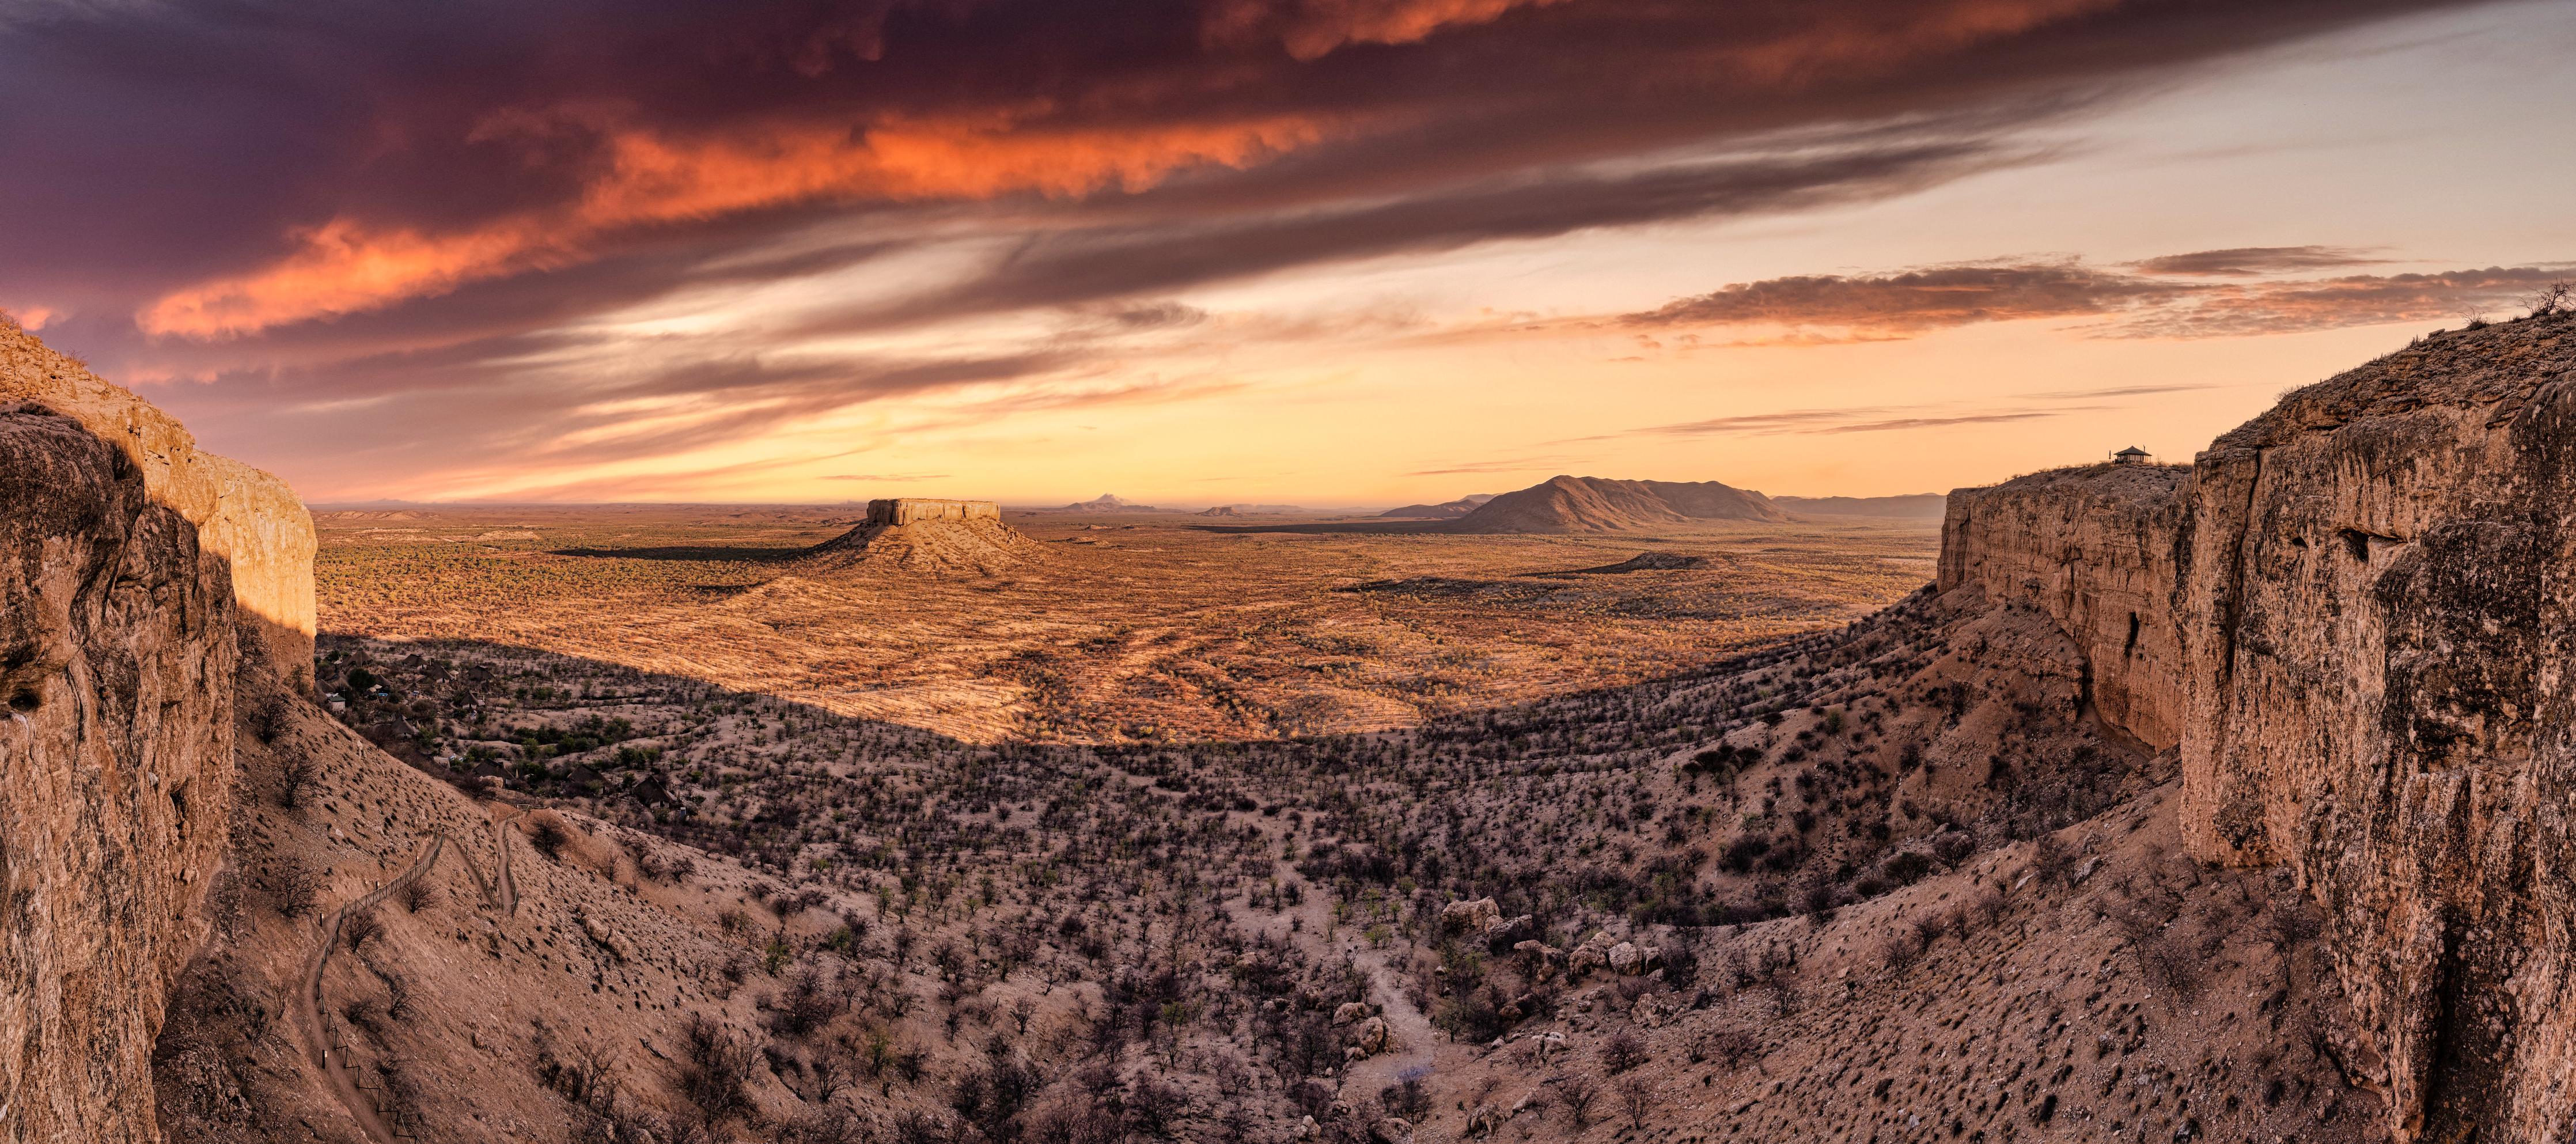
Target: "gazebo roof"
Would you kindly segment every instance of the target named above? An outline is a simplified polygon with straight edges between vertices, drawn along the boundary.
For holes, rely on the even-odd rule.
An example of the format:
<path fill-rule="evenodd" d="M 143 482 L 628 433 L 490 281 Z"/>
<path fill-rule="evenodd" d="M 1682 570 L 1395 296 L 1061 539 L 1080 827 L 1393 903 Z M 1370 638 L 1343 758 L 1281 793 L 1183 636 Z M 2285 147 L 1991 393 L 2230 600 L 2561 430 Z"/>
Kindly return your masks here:
<path fill-rule="evenodd" d="M 2135 446 L 2130 446 L 2117 452 L 2114 456 L 2150 456 L 2148 452 Z"/>

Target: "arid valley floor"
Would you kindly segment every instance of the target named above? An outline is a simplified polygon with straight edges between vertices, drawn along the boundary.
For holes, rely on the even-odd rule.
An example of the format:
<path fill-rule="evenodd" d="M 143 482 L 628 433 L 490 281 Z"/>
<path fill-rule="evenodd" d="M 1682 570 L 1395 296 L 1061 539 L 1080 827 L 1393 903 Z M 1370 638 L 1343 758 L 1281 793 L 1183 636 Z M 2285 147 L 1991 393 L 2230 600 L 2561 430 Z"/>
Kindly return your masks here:
<path fill-rule="evenodd" d="M 406 653 L 469 657 L 525 650 L 756 692 L 850 717 L 886 720 L 968 741 L 1125 742 L 1273 737 L 1407 727 L 1433 716 L 1673 673 L 1870 612 L 1930 578 L 1939 520 L 1822 519 L 1798 525 L 1720 525 L 1660 535 L 1456 536 L 1274 531 L 1308 520 L 1218 524 L 1178 513 L 1010 516 L 1037 551 L 993 576 L 967 569 L 810 569 L 796 557 L 858 523 L 854 510 L 660 507 L 532 508 L 320 510 L 317 585 L 327 634 L 407 642 Z M 1704 559 L 1696 568 L 1596 572 L 1647 552 Z"/>

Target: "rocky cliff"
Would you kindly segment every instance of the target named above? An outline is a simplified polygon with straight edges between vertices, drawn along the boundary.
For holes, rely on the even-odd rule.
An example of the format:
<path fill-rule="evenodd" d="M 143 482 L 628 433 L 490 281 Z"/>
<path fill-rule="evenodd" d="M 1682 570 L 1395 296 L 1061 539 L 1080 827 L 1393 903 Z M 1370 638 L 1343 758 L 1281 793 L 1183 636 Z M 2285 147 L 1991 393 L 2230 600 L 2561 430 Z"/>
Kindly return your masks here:
<path fill-rule="evenodd" d="M 149 1063 L 170 985 L 205 932 L 196 908 L 224 855 L 231 792 L 236 610 L 227 566 L 183 513 L 153 498 L 143 468 L 80 421 L 22 402 L 0 401 L 0 693 L 9 709 L 0 731 L 0 976 L 0 1110 L 10 1140 L 107 1142 L 155 1139 Z"/>
<path fill-rule="evenodd" d="M 80 362 L 56 352 L 12 323 L 0 318 L 0 399 L 30 402 L 71 419 L 127 457 L 153 501 L 175 511 L 194 526 L 200 545 L 229 562 L 234 593 L 250 629 L 263 637 L 248 649 L 290 674 L 309 671 L 316 614 L 311 571 L 316 539 L 305 506 L 282 479 L 239 462 L 198 450 L 191 434 L 175 418 L 100 378 Z"/>
<path fill-rule="evenodd" d="M 17 984 L 0 995 L 0 1116 L 14 1140 L 128 1141 L 156 1139 L 150 1060 L 172 984 L 207 934 L 200 906 L 225 857 L 234 783 L 234 713 L 240 689 L 291 688 L 309 677 L 314 620 L 312 527 L 301 503 L 277 477 L 199 450 L 179 422 L 0 320 L 0 698 L 9 708 L 0 733 L 0 978 Z"/>
<path fill-rule="evenodd" d="M 1991 488 L 1954 493 L 1948 500 L 1938 584 L 1943 591 L 1976 582 L 1993 598 L 2028 602 L 2051 615 L 2082 649 L 2086 663 L 2085 697 L 2106 727 L 2154 750 L 2174 746 L 2183 716 L 2181 625 L 2169 601 L 2183 554 L 2179 492 L 2189 471 L 2167 466 L 2103 465 L 2035 474 Z"/>
<path fill-rule="evenodd" d="M 897 526 L 936 520 L 982 520 L 997 521 L 1001 519 L 997 503 L 990 501 L 917 498 L 872 499 L 868 504 L 866 525 Z"/>
<path fill-rule="evenodd" d="M 2302 391 L 2215 442 L 2184 475 L 2108 467 L 2066 471 L 1954 494 L 1942 561 L 1943 587 L 1967 584 L 2042 607 L 2084 647 L 2101 717 L 2151 744 L 2178 746 L 2184 775 L 2181 829 L 2194 854 L 2219 863 L 2288 865 L 2323 909 L 2367 1049 L 2346 1064 L 2384 1089 L 2399 1140 L 2550 1140 L 2576 1113 L 2575 914 L 2576 701 L 2566 686 L 2576 662 L 2576 316 L 2563 315 L 2438 336 Z"/>

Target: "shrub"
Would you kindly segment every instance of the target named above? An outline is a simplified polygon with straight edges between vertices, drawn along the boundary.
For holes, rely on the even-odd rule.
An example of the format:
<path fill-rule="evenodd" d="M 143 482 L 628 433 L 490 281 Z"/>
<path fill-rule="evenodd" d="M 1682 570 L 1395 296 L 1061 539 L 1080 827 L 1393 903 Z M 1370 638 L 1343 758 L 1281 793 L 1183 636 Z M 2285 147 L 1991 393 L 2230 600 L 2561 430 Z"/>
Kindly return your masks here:
<path fill-rule="evenodd" d="M 357 950 L 370 941 L 381 937 L 384 931 L 383 921 L 371 908 L 346 915 L 342 920 L 341 933 L 351 950 Z"/>
<path fill-rule="evenodd" d="M 681 1071 L 681 1092 L 711 1124 L 751 1107 L 746 1087 L 758 1064 L 758 1051 L 727 1028 L 702 1014 L 691 1014 L 683 1028 L 683 1057 Z"/>
<path fill-rule="evenodd" d="M 1624 1073 L 1644 1063 L 1647 1058 L 1646 1048 L 1642 1039 L 1632 1030 L 1622 1028 L 1604 1042 L 1598 1054 L 1602 1066 L 1611 1076 Z"/>
<path fill-rule="evenodd" d="M 569 840 L 569 834 L 563 825 L 551 815 L 534 819 L 529 837 L 530 844 L 549 860 L 560 860 L 560 852 Z"/>
<path fill-rule="evenodd" d="M 303 862 L 291 855 L 280 855 L 273 862 L 268 880 L 268 889 L 272 902 L 280 915 L 289 919 L 303 916 L 313 910 L 319 889 L 319 880 Z"/>

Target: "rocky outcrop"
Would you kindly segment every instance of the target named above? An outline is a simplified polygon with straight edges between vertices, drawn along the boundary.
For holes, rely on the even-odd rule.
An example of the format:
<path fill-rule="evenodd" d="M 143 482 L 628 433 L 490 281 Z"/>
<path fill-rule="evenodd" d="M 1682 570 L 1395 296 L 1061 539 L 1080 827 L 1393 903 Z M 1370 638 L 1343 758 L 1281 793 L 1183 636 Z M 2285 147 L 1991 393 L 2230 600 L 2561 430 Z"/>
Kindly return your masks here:
<path fill-rule="evenodd" d="M 2176 745 L 2183 717 L 2181 619 L 2172 602 L 2186 538 L 2180 494 L 2189 470 L 2177 467 L 2107 464 L 2028 475 L 1991 488 L 1956 491 L 1948 498 L 1938 585 L 1944 591 L 1978 583 L 1992 600 L 2024 602 L 2050 615 L 2084 652 L 2084 696 L 2106 726 L 2153 750 Z"/>
<path fill-rule="evenodd" d="M 915 498 L 872 499 L 868 505 L 866 525 L 898 526 L 936 520 L 968 521 L 973 520 L 999 521 L 1001 517 L 997 503 L 991 501 Z"/>
<path fill-rule="evenodd" d="M 0 399 L 30 402 L 73 420 L 128 458 L 153 501 L 175 511 L 194 526 L 199 545 L 229 562 L 234 592 L 250 631 L 262 637 L 248 649 L 288 674 L 309 676 L 316 611 L 311 569 L 316 543 L 310 517 L 298 496 L 279 478 L 233 460 L 198 450 L 191 434 L 173 417 L 95 375 L 80 362 L 59 353 L 5 319 L 0 319 Z"/>
<path fill-rule="evenodd" d="M 206 930 L 197 908 L 224 854 L 232 793 L 236 593 L 227 565 L 186 513 L 155 495 L 156 464 L 161 489 L 194 487 L 212 467 L 140 409 L 108 422 L 129 431 L 102 441 L 99 404 L 79 418 L 29 403 L 0 399 L 0 703 L 0 957 L 0 1122 L 13 1140 L 110 1142 L 155 1139 L 150 1058 L 171 984 Z M 13 339 L 7 362 L 13 382 L 28 359 Z"/>
<path fill-rule="evenodd" d="M 2576 748 L 2576 353 L 2576 317 L 2561 315 L 2435 337 L 2297 393 L 2204 451 L 2167 499 L 2135 494 L 2173 478 L 2150 469 L 2070 471 L 1954 495 L 1941 570 L 1944 588 L 1968 585 L 2044 608 L 2085 648 L 2102 716 L 2152 744 L 2167 727 L 2183 761 L 2182 833 L 2197 856 L 2230 864 L 2286 863 L 2322 907 L 2365 1050 L 2346 1065 L 2385 1091 L 2397 1140 L 2551 1141 L 2576 1112 Z M 2121 633 L 2139 615 L 2135 648 Z"/>

